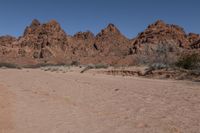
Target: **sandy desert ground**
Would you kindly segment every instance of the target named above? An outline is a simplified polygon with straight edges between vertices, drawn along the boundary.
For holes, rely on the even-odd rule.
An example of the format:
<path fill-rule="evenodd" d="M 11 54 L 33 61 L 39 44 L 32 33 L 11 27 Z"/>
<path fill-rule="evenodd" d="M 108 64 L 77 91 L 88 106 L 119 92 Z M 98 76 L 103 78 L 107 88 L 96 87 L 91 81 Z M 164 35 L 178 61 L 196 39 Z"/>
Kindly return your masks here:
<path fill-rule="evenodd" d="M 77 71 L 73 71 L 64 73 L 60 72 L 56 72 L 44 71 L 40 69 L 24 69 L 20 70 L 14 69 L 0 69 L 0 133 L 200 133 L 200 83 L 185 81 L 162 80 L 148 79 L 133 77 L 127 77 L 107 75 L 103 74 L 87 73 L 82 74 Z"/>

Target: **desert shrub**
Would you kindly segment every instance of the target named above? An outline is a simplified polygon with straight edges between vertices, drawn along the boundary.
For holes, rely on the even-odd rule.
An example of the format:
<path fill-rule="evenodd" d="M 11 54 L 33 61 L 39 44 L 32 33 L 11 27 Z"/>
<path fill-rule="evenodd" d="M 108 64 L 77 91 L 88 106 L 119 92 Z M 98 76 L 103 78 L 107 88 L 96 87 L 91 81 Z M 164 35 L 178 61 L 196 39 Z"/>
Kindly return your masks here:
<path fill-rule="evenodd" d="M 200 54 L 196 53 L 191 53 L 193 54 L 185 54 L 180 57 L 177 62 L 176 65 L 181 68 L 188 69 L 199 69 L 200 67 Z"/>
<path fill-rule="evenodd" d="M 170 66 L 174 65 L 177 59 L 176 51 L 177 53 L 178 51 L 179 50 L 174 47 L 170 45 L 172 44 L 165 43 L 161 44 L 163 43 L 159 44 L 158 45 L 155 50 L 153 54 L 153 56 L 151 64 L 160 64 L 160 66 Z"/>
<path fill-rule="evenodd" d="M 83 73 L 91 69 L 94 69 L 94 67 L 89 65 L 90 66 L 86 66 L 80 73 Z"/>
<path fill-rule="evenodd" d="M 22 66 L 25 68 L 34 68 L 32 69 L 37 68 L 45 67 L 54 66 L 68 66 L 68 64 L 60 63 L 56 64 L 46 63 L 37 63 L 39 64 L 27 65 Z"/>
<path fill-rule="evenodd" d="M 108 65 L 102 64 L 97 64 L 93 67 L 96 69 L 100 69 L 104 68 L 104 69 L 108 68 Z"/>
<path fill-rule="evenodd" d="M 164 66 L 173 66 L 177 60 L 178 55 L 176 54 L 179 53 L 179 49 L 177 47 L 172 44 L 174 43 L 169 43 L 165 42 L 167 43 L 161 43 L 153 45 L 154 44 L 144 44 L 144 50 L 139 54 L 138 54 L 135 56 L 136 64 L 141 65 L 155 66 L 155 68 L 162 68 Z"/>
<path fill-rule="evenodd" d="M 149 67 L 153 70 L 165 69 L 169 67 L 167 64 L 159 63 L 153 63 L 155 64 L 151 64 Z"/>
<path fill-rule="evenodd" d="M 97 64 L 93 65 L 95 64 L 89 64 L 91 65 L 87 65 L 81 72 L 81 73 L 85 73 L 84 72 L 89 70 L 92 69 L 105 69 L 109 67 L 108 65 L 102 64 Z"/>
<path fill-rule="evenodd" d="M 16 64 L 8 63 L 1 62 L 0 64 L 0 68 L 5 67 L 6 68 L 10 68 L 21 69 L 21 67 Z"/>
<path fill-rule="evenodd" d="M 134 64 L 137 65 L 144 65 L 149 64 L 150 60 L 151 59 L 147 56 L 143 54 L 137 54 L 136 56 L 135 54 L 134 60 Z"/>
<path fill-rule="evenodd" d="M 71 64 L 73 66 L 79 66 L 81 64 L 77 61 L 72 61 Z"/>

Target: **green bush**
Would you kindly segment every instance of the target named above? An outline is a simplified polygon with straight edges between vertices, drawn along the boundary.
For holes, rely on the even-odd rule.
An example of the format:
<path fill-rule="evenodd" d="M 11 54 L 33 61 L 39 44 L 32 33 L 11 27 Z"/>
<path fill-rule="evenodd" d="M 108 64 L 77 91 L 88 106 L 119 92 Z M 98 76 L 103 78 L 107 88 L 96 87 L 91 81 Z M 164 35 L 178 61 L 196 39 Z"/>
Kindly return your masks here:
<path fill-rule="evenodd" d="M 190 54 L 188 54 L 182 55 L 179 59 L 176 64 L 177 66 L 185 69 L 198 69 L 200 66 L 200 54 L 194 53 Z"/>

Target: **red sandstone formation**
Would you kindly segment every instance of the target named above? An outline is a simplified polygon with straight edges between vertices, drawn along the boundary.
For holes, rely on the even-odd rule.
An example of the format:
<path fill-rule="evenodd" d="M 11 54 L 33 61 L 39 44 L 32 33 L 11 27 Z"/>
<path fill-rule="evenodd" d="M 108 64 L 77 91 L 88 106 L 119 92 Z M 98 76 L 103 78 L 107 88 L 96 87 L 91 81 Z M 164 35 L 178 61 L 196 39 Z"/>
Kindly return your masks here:
<path fill-rule="evenodd" d="M 79 63 L 84 64 L 92 63 L 119 64 L 121 65 L 133 63 L 133 57 L 138 54 L 145 54 L 147 55 L 157 51 L 158 46 L 167 46 L 171 52 L 179 52 L 179 49 L 200 49 L 200 35 L 198 34 L 191 33 L 187 35 L 183 29 L 177 25 L 173 25 L 167 24 L 160 20 L 148 26 L 146 30 L 142 32 L 135 38 L 131 40 L 127 39 L 119 30 L 114 24 L 109 24 L 108 26 L 95 36 L 94 34 L 89 31 L 85 32 L 79 32 L 73 36 L 67 35 L 58 23 L 54 20 L 43 24 L 36 19 L 32 21 L 31 26 L 27 26 L 22 37 L 16 38 L 9 36 L 4 36 L 0 37 L 0 61 L 3 62 L 5 61 L 26 64 L 49 63 L 69 63 L 73 61 L 81 62 Z"/>

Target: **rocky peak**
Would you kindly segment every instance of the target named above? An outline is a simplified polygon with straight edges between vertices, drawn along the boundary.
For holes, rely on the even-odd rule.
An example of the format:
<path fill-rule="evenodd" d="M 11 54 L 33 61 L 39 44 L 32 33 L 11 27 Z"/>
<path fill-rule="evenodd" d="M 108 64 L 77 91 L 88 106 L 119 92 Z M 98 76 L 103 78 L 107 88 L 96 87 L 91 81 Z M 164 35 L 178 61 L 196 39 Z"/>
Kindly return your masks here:
<path fill-rule="evenodd" d="M 36 27 L 41 25 L 39 21 L 40 20 L 34 19 L 31 24 L 30 27 Z"/>
<path fill-rule="evenodd" d="M 129 39 L 128 39 L 122 34 L 121 33 L 118 29 L 114 24 L 109 24 L 109 25 L 98 34 L 97 34 L 94 45 L 95 49 L 96 49 L 101 52 L 102 55 L 105 55 L 116 56 L 116 55 L 121 57 L 128 54 L 127 50 L 130 43 Z"/>
<path fill-rule="evenodd" d="M 31 24 L 30 26 L 26 27 L 25 31 L 24 32 L 24 36 L 32 34 L 32 35 L 35 34 L 35 35 L 38 34 L 43 34 L 47 33 L 46 34 L 50 33 L 53 34 L 57 32 L 61 32 L 61 30 L 63 34 L 64 32 L 61 27 L 59 23 L 57 21 L 53 20 L 52 20 L 47 23 L 42 24 L 36 19 L 34 19 Z"/>
<path fill-rule="evenodd" d="M 57 21 L 53 19 L 54 20 L 50 20 L 47 24 L 54 26 L 60 25 Z"/>
<path fill-rule="evenodd" d="M 133 40 L 133 50 L 131 53 L 145 52 L 144 48 L 145 49 L 147 49 L 148 53 L 151 53 L 152 51 L 156 51 L 157 46 L 160 45 L 167 45 L 174 49 L 173 51 L 176 51 L 176 49 L 181 48 L 189 48 L 190 43 L 189 42 L 186 34 L 183 28 L 180 27 L 176 25 L 168 24 L 161 20 L 159 20 L 154 23 L 150 25 L 142 32 L 134 39 Z"/>
<path fill-rule="evenodd" d="M 23 36 L 25 36 L 29 34 L 32 34 L 38 31 L 36 30 L 41 26 L 41 22 L 40 24 L 39 20 L 35 19 L 31 22 L 30 26 L 27 26 L 24 32 Z"/>
<path fill-rule="evenodd" d="M 183 29 L 184 28 L 178 27 L 180 26 L 167 24 L 163 21 L 159 20 L 154 23 L 148 26 L 148 28 L 143 32 L 142 32 L 139 34 L 138 35 L 134 41 L 134 44 L 138 45 L 146 43 L 149 44 L 157 44 L 162 42 L 171 41 L 175 42 L 176 44 L 182 47 L 186 47 L 188 44 L 187 36 Z"/>
<path fill-rule="evenodd" d="M 151 30 L 151 31 L 153 30 L 157 31 L 155 30 L 160 31 L 162 31 L 165 32 L 163 31 L 168 32 L 178 32 L 184 34 L 185 34 L 185 32 L 183 28 L 177 25 L 170 24 L 166 24 L 163 20 L 158 20 L 154 23 L 149 25 L 147 29 L 146 28 L 146 32 L 147 30 Z"/>
<path fill-rule="evenodd" d="M 63 51 L 67 50 L 66 49 L 67 41 L 67 37 L 64 31 L 60 26 L 60 24 L 54 20 L 52 20 L 46 23 L 41 24 L 38 20 L 33 20 L 30 26 L 29 26 L 25 29 L 24 34 L 23 36 L 19 38 L 18 45 L 21 46 L 22 49 L 29 49 L 29 56 L 31 56 L 33 58 L 40 58 L 38 59 L 45 58 L 56 57 L 57 55 L 64 56 L 59 53 L 64 53 Z"/>
<path fill-rule="evenodd" d="M 108 25 L 105 29 L 101 30 L 101 31 L 98 35 L 97 33 L 97 37 L 101 37 L 113 35 L 120 35 L 121 34 L 117 27 L 113 24 L 108 24 Z"/>
<path fill-rule="evenodd" d="M 47 29 L 45 30 L 57 31 L 61 30 L 61 27 L 59 23 L 55 20 L 50 20 L 52 21 L 47 22 L 49 23 L 43 24 L 44 29 L 45 28 Z"/>
<path fill-rule="evenodd" d="M 112 32 L 119 32 L 118 28 L 113 24 L 111 23 L 109 24 L 108 24 L 107 28 L 105 30 Z"/>
<path fill-rule="evenodd" d="M 157 20 L 156 22 L 148 26 L 148 28 L 155 28 L 166 27 L 168 25 L 162 20 Z"/>

